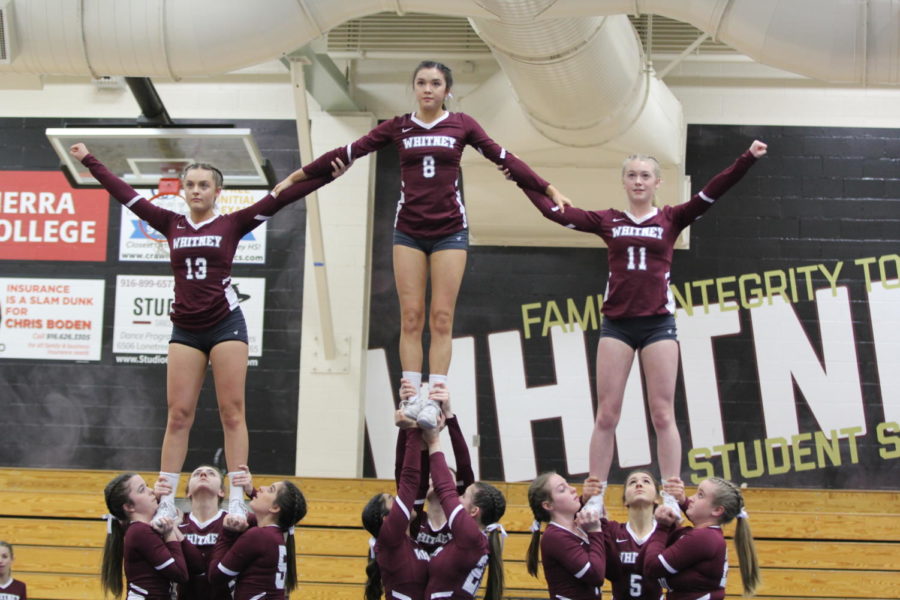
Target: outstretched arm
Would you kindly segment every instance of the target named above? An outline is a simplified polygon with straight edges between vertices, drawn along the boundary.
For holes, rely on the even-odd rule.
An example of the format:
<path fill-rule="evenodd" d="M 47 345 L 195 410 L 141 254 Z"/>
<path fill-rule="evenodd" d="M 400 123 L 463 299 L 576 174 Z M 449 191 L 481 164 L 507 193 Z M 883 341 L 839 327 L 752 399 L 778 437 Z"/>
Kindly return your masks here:
<path fill-rule="evenodd" d="M 520 185 L 520 187 L 532 203 L 541 213 L 544 217 L 566 227 L 579 231 L 600 234 L 602 223 L 600 214 L 596 211 L 588 211 L 574 207 L 565 199 L 569 207 L 567 211 L 544 193 L 525 188 Z"/>

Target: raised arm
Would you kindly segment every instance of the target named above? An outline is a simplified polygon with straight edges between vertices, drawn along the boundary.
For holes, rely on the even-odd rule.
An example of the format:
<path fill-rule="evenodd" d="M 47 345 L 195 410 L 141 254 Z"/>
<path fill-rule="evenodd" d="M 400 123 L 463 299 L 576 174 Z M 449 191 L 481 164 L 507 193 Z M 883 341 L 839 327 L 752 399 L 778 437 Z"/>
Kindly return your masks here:
<path fill-rule="evenodd" d="M 438 384 L 432 388 L 431 397 L 441 405 L 456 462 L 456 488 L 459 495 L 463 494 L 466 488 L 474 482 L 474 476 L 468 444 L 460 427 L 459 422 L 451 407 L 449 392 L 443 384 Z"/>
<path fill-rule="evenodd" d="M 432 478 L 434 489 L 439 498 L 444 512 L 448 519 L 454 542 L 462 546 L 471 546 L 483 543 L 485 539 L 476 522 L 465 510 L 459 499 L 454 481 L 441 448 L 439 436 L 436 429 L 426 432 L 426 441 L 428 445 Z"/>
<path fill-rule="evenodd" d="M 402 538 L 408 534 L 408 527 L 419 484 L 420 472 L 420 456 L 422 444 L 421 431 L 417 429 L 407 429 L 405 433 L 405 451 L 404 458 L 397 495 L 388 516 L 384 520 L 378 538 L 379 543 L 386 545 L 393 545 L 399 543 Z"/>
<path fill-rule="evenodd" d="M 127 205 L 137 199 L 142 197 L 135 189 L 114 174 L 98 159 L 90 154 L 86 146 L 82 143 L 77 143 L 70 147 L 70 153 L 85 166 L 89 169 L 91 173 L 112 196 L 121 203 Z"/>
<path fill-rule="evenodd" d="M 167 222 L 171 219 L 178 217 L 177 213 L 172 212 L 155 205 L 146 199 L 131 186 L 115 175 L 98 159 L 90 153 L 84 144 L 79 143 L 70 147 L 70 153 L 89 169 L 91 173 L 115 199 L 159 231 L 163 231 Z"/>
<path fill-rule="evenodd" d="M 684 227 L 689 225 L 704 213 L 720 198 L 743 178 L 759 157 L 765 156 L 768 145 L 755 139 L 749 149 L 743 153 L 728 167 L 716 175 L 696 194 L 687 202 L 672 208 L 675 222 Z"/>

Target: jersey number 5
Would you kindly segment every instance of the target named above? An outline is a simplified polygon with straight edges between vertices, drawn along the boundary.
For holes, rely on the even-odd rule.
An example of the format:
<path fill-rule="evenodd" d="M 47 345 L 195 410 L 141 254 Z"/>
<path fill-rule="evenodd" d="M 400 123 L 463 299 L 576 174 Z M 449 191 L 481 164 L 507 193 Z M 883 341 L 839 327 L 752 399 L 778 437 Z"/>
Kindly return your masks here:
<path fill-rule="evenodd" d="M 639 574 L 631 574 L 629 590 L 630 596 L 636 598 L 641 596 L 642 592 L 642 576 Z"/>
<path fill-rule="evenodd" d="M 287 570 L 286 549 L 285 545 L 279 545 L 279 555 L 277 567 L 277 571 L 275 575 L 275 587 L 280 590 L 285 588 L 286 574 Z"/>
<path fill-rule="evenodd" d="M 431 178 L 435 176 L 436 169 L 435 165 L 435 161 L 434 157 L 430 155 L 425 155 L 422 160 L 423 177 L 427 178 Z"/>
<path fill-rule="evenodd" d="M 206 278 L 207 274 L 207 262 L 205 258 L 201 257 L 193 258 L 193 264 L 191 258 L 186 258 L 185 260 L 187 272 L 186 277 L 189 280 L 202 280 Z"/>

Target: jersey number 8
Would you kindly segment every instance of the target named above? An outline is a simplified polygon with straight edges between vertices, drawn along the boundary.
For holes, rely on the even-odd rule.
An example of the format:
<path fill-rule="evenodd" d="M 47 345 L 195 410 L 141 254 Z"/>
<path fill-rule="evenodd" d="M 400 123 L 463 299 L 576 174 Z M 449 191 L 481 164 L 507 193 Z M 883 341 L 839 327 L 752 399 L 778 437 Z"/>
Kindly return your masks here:
<path fill-rule="evenodd" d="M 431 178 L 435 176 L 436 169 L 435 164 L 435 158 L 431 155 L 427 155 L 422 158 L 423 177 L 427 178 Z"/>

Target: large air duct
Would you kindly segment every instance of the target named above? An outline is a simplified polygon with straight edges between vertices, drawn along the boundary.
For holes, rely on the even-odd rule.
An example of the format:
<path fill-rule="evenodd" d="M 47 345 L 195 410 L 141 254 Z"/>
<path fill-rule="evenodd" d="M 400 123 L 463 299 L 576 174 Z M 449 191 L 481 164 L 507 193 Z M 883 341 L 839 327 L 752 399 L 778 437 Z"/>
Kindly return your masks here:
<path fill-rule="evenodd" d="M 244 0 L 145 0 L 139 3 L 116 0 L 14 0 L 13 22 L 8 24 L 6 32 L 15 42 L 16 52 L 11 63 L 0 65 L 0 72 L 70 75 L 108 75 L 181 77 L 222 73 L 272 59 L 307 43 L 347 20 L 383 11 L 435 13 L 479 19 L 482 28 L 485 20 L 500 20 L 490 11 L 496 0 L 359 0 L 340 2 L 329 0 L 267 0 L 263 6 Z M 630 0 L 543 0 L 534 16 L 535 21 L 640 13 L 653 13 L 688 22 L 760 62 L 827 82 L 878 85 L 900 85 L 900 2 L 894 0 Z"/>
<path fill-rule="evenodd" d="M 438 13 L 469 17 L 497 57 L 532 125 L 549 139 L 566 146 L 596 146 L 618 139 L 633 147 L 658 146 L 649 149 L 668 162 L 679 162 L 681 122 L 680 109 L 671 94 L 645 68 L 635 33 L 622 14 L 639 12 L 659 14 L 690 23 L 762 63 L 830 82 L 893 85 L 900 83 L 900 2 L 893 0 L 719 0 L 491 0 L 357 0 L 349 3 L 326 0 L 267 0 L 264 10 L 246 0 L 146 0 L 138 3 L 115 0 L 14 0 L 13 22 L 7 24 L 6 34 L 16 42 L 17 53 L 10 64 L 0 64 L 0 72 L 95 76 L 182 77 L 217 74 L 269 60 L 304 45 L 347 20 L 382 11 Z"/>
<path fill-rule="evenodd" d="M 604 145 L 617 139 L 621 145 L 653 154 L 666 164 L 682 163 L 684 126 L 680 104 L 667 88 L 659 83 L 647 67 L 639 40 L 628 18 L 623 15 L 554 19 L 540 19 L 549 2 L 545 0 L 481 0 L 480 4 L 492 13 L 494 19 L 469 19 L 480 36 L 489 46 L 511 84 L 532 125 L 547 138 L 563 146 L 579 147 Z"/>

